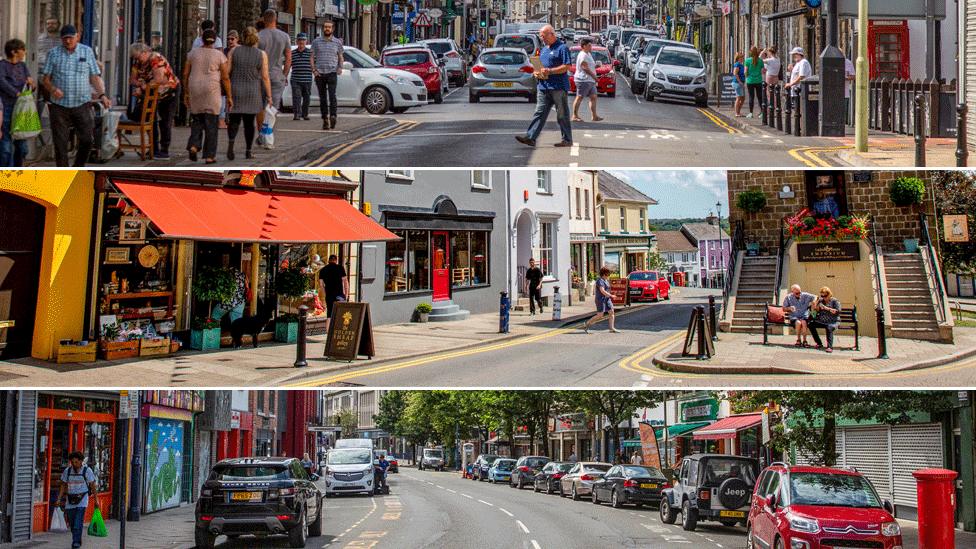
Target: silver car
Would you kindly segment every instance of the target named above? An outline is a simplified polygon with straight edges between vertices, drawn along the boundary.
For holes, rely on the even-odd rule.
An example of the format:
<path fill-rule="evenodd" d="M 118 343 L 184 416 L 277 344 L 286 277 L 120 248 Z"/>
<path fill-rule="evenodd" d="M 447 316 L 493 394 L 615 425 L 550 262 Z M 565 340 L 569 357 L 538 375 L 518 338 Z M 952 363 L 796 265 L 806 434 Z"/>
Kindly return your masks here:
<path fill-rule="evenodd" d="M 695 49 L 694 45 L 684 42 L 662 39 L 652 39 L 646 43 L 638 58 L 631 76 L 631 90 L 634 94 L 639 95 L 644 93 L 648 73 L 655 60 L 660 49 L 666 46 L 682 48 Z"/>
<path fill-rule="evenodd" d="M 613 465 L 609 463 L 599 462 L 578 462 L 560 480 L 560 496 L 568 495 L 574 500 L 578 501 L 581 496 L 591 494 L 593 483 L 603 478 L 605 474 Z"/>
<path fill-rule="evenodd" d="M 668 46 L 661 49 L 650 69 L 645 96 L 650 102 L 659 96 L 668 96 L 694 100 L 697 107 L 707 107 L 708 95 L 708 77 L 701 54 L 696 50 Z"/>
<path fill-rule="evenodd" d="M 463 55 L 454 40 L 449 38 L 439 38 L 435 39 L 420 40 L 420 42 L 428 46 L 439 58 L 443 58 L 446 62 L 446 71 L 448 75 L 448 80 L 457 86 L 461 86 L 466 83 L 467 75 L 467 66 Z"/>
<path fill-rule="evenodd" d="M 469 102 L 478 103 L 481 97 L 525 97 L 534 104 L 537 99 L 537 83 L 533 74 L 534 70 L 527 53 L 523 49 L 509 48 L 488 48 L 479 55 L 477 62 L 472 67 L 469 82 Z"/>
<path fill-rule="evenodd" d="M 541 40 L 537 34 L 529 33 L 507 33 L 500 34 L 495 38 L 494 47 L 499 48 L 510 48 L 521 49 L 531 56 L 538 56 L 543 46 Z"/>

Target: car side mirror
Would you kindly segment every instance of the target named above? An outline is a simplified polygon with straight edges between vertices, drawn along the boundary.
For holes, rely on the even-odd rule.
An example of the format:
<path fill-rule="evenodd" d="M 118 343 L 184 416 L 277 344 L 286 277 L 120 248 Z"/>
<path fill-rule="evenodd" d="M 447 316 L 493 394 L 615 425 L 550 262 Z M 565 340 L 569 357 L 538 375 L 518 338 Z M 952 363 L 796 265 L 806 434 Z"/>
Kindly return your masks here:
<path fill-rule="evenodd" d="M 891 501 L 887 500 L 883 500 L 882 506 L 889 514 L 894 515 L 895 513 L 895 509 Z"/>
<path fill-rule="evenodd" d="M 769 496 L 766 500 L 766 507 L 772 510 L 777 508 L 778 500 L 778 496 L 774 493 Z"/>
<path fill-rule="evenodd" d="M 350 62 L 347 61 L 343 63 L 343 69 L 346 70 L 353 70 L 354 68 L 351 62 Z"/>

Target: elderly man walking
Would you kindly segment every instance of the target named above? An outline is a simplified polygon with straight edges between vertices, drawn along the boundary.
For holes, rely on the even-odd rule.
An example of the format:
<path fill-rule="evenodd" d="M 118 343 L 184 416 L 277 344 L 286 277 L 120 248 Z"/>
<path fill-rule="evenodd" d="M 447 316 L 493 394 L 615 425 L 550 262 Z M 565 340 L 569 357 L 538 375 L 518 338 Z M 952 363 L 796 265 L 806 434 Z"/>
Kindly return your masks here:
<path fill-rule="evenodd" d="M 561 134 L 561 141 L 555 144 L 556 147 L 568 147 L 573 145 L 572 131 L 569 110 L 568 95 L 570 88 L 568 72 L 574 69 L 568 47 L 559 39 L 551 25 L 546 25 L 539 31 L 540 37 L 545 45 L 540 54 L 541 68 L 534 73 L 538 83 L 538 95 L 536 111 L 525 135 L 516 136 L 516 140 L 528 146 L 534 146 L 547 120 L 550 110 L 555 106 L 557 113 L 557 120 Z"/>

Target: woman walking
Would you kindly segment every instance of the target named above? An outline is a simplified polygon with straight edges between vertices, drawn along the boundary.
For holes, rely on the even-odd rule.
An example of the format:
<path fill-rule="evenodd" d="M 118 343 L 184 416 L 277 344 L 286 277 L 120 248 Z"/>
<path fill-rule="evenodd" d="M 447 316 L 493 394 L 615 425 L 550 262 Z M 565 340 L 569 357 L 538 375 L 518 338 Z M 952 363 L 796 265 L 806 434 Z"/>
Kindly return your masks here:
<path fill-rule="evenodd" d="M 216 163 L 219 115 L 221 108 L 221 85 L 227 98 L 227 107 L 230 111 L 233 107 L 232 92 L 229 77 L 229 64 L 223 52 L 215 48 L 216 32 L 211 29 L 203 31 L 203 46 L 190 50 L 183 73 L 183 79 L 185 83 L 184 100 L 191 114 L 191 132 L 187 147 L 191 161 L 196 161 L 198 153 L 202 150 L 206 164 Z"/>
<path fill-rule="evenodd" d="M 0 126 L 0 167 L 21 167 L 27 155 L 28 149 L 26 140 L 15 140 L 12 134 L 13 110 L 19 94 L 26 88 L 33 89 L 34 83 L 24 59 L 26 55 L 26 46 L 24 42 L 18 39 L 10 39 L 4 45 L 4 51 L 5 59 L 0 60 L 0 103 L 2 103 L 2 126 Z"/>
<path fill-rule="evenodd" d="M 761 110 L 764 108 L 764 102 L 762 94 L 763 72 L 764 62 L 759 53 L 759 47 L 753 46 L 750 50 L 750 54 L 745 63 L 745 82 L 748 90 L 749 104 L 749 111 L 748 118 L 753 118 L 754 114 L 754 105 L 757 99 Z"/>
<path fill-rule="evenodd" d="M 239 128 L 243 122 L 245 144 L 245 157 L 249 159 L 253 158 L 252 149 L 256 131 L 256 117 L 266 104 L 271 104 L 271 88 L 268 69 L 268 62 L 266 53 L 258 48 L 259 38 L 257 30 L 253 27 L 246 27 L 241 44 L 232 50 L 229 56 L 231 90 L 232 88 L 232 107 L 228 107 L 228 124 L 227 131 L 228 137 L 227 160 L 235 160 L 234 142 Z"/>
<path fill-rule="evenodd" d="M 732 83 L 733 89 L 736 96 L 734 107 L 735 117 L 743 117 L 741 110 L 745 100 L 745 69 L 743 63 L 744 56 L 742 52 L 736 52 L 734 59 L 734 63 L 732 71 L 733 78 Z"/>
<path fill-rule="evenodd" d="M 588 333 L 589 327 L 593 324 L 602 320 L 605 315 L 608 315 L 609 331 L 612 333 L 620 333 L 614 326 L 615 318 L 612 297 L 610 290 L 609 275 L 611 274 L 611 270 L 605 266 L 600 269 L 600 275 L 596 283 L 596 294 L 595 298 L 597 313 L 591 318 L 584 323 L 583 329 L 584 333 Z"/>
<path fill-rule="evenodd" d="M 180 83 L 167 59 L 160 52 L 155 52 L 147 45 L 138 41 L 130 46 L 130 56 L 132 60 L 130 75 L 130 84 L 133 90 L 132 95 L 136 98 L 138 107 L 135 114 L 141 117 L 142 101 L 151 86 L 157 86 L 158 94 L 155 118 L 153 122 L 153 158 L 168 159 L 173 125 L 178 103 L 177 89 Z"/>

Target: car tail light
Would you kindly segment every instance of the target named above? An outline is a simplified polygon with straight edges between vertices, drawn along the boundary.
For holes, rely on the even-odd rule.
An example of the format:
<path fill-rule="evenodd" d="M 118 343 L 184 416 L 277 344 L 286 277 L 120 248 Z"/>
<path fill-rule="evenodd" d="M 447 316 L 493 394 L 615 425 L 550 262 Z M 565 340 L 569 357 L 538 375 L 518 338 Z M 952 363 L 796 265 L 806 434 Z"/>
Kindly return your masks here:
<path fill-rule="evenodd" d="M 446 52 L 445 56 L 451 58 L 459 58 L 460 56 L 457 52 L 453 51 L 451 51 L 447 53 Z"/>
<path fill-rule="evenodd" d="M 483 73 L 487 71 L 486 67 L 478 65 L 477 65 L 471 68 L 472 73 Z"/>
<path fill-rule="evenodd" d="M 276 515 L 276 518 L 279 520 L 288 520 L 292 518 L 290 515 Z"/>
<path fill-rule="evenodd" d="M 672 488 L 672 484 L 670 482 L 666 482 L 662 484 L 660 484 L 661 489 L 667 489 Z"/>
<path fill-rule="evenodd" d="M 560 479 L 566 474 L 564 473 L 556 473 L 552 475 L 553 480 L 554 479 Z"/>
<path fill-rule="evenodd" d="M 580 480 L 585 481 L 592 481 L 597 479 L 593 476 L 586 474 L 585 474 L 580 477 Z"/>
<path fill-rule="evenodd" d="M 623 485 L 627 488 L 636 488 L 638 487 L 638 483 L 636 481 L 628 479 L 624 481 Z"/>
<path fill-rule="evenodd" d="M 209 522 L 213 520 L 213 516 L 205 515 L 201 515 L 200 518 L 200 520 L 205 522 Z"/>
<path fill-rule="evenodd" d="M 288 496 L 292 496 L 296 494 L 298 489 L 294 488 L 282 488 L 280 489 L 279 490 L 279 495 L 283 497 Z"/>
<path fill-rule="evenodd" d="M 429 68 L 428 66 L 427 72 L 430 74 L 434 74 L 438 72 L 439 72 L 439 70 L 437 66 L 430 66 Z"/>
<path fill-rule="evenodd" d="M 527 466 L 520 466 L 518 469 L 523 472 L 531 472 L 531 469 Z"/>
<path fill-rule="evenodd" d="M 699 494 L 699 499 L 704 500 L 710 500 L 710 491 L 706 490 L 702 490 Z"/>

